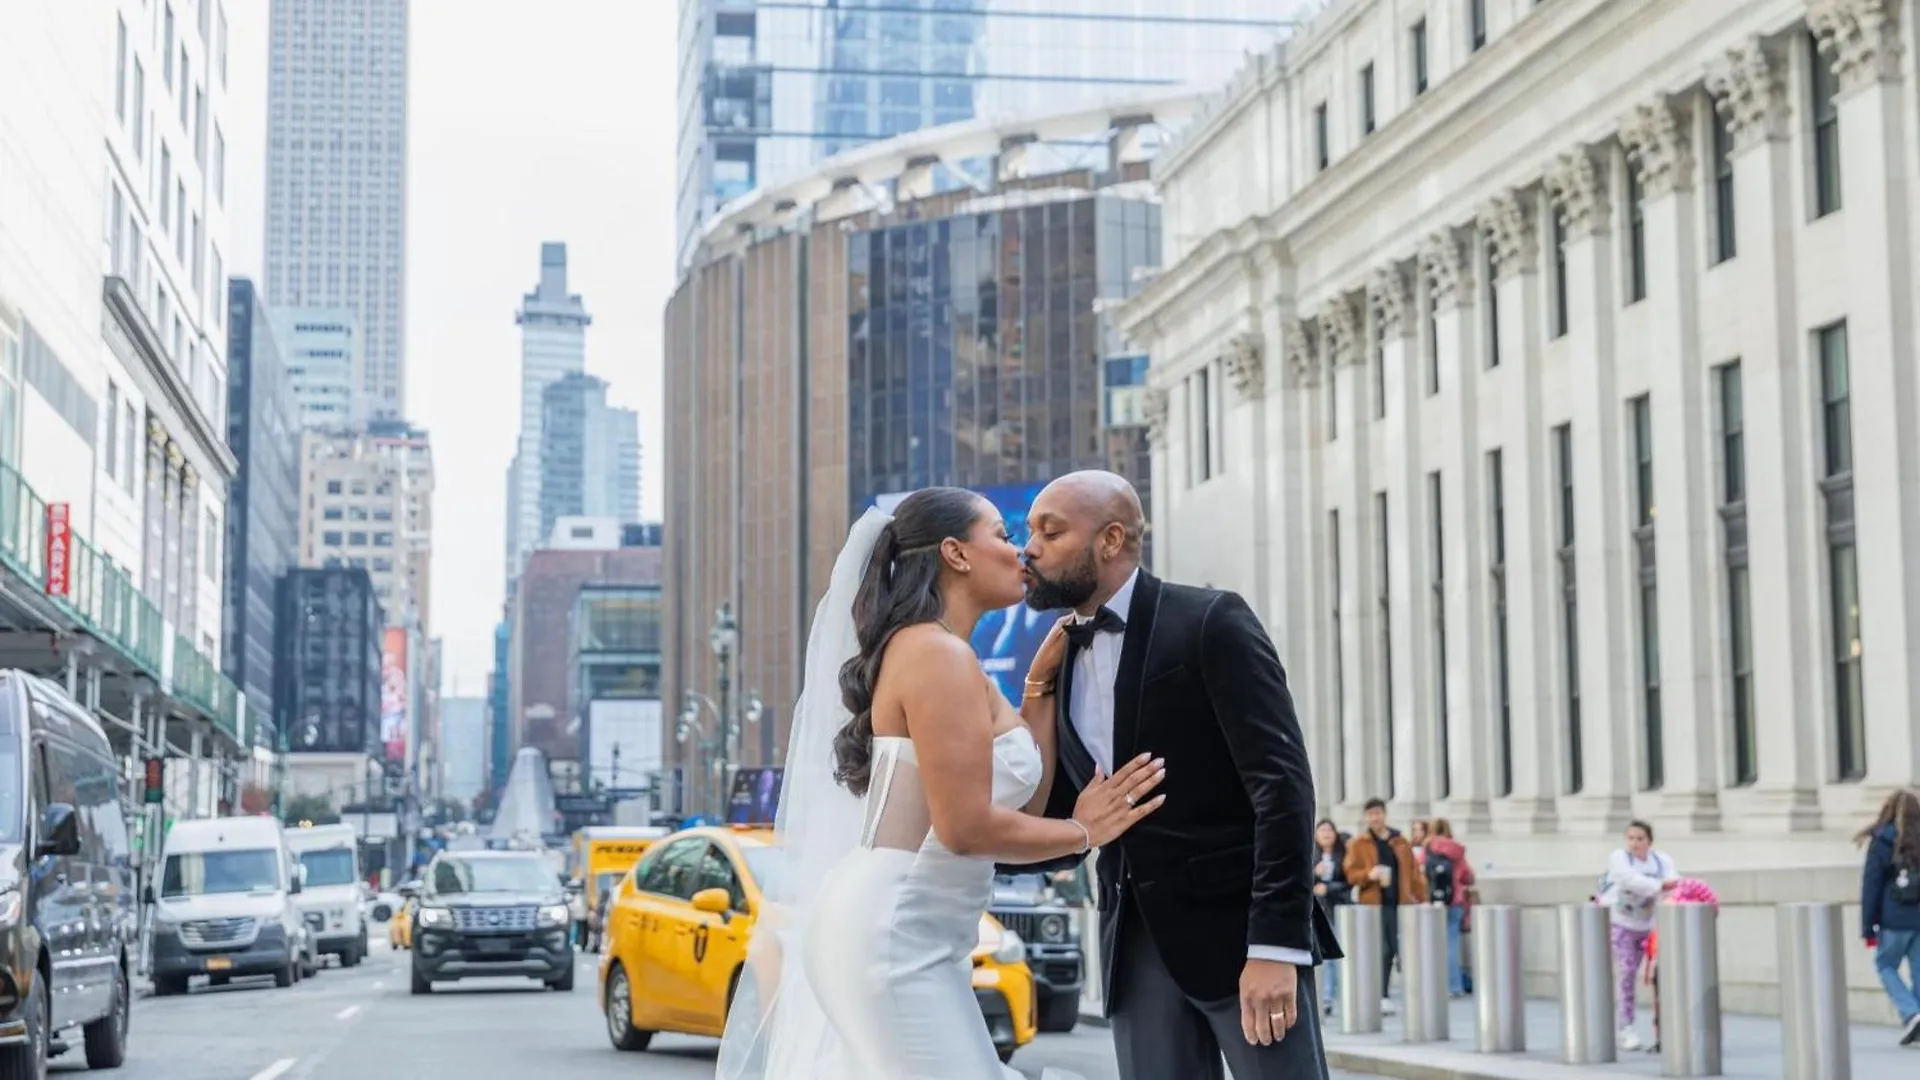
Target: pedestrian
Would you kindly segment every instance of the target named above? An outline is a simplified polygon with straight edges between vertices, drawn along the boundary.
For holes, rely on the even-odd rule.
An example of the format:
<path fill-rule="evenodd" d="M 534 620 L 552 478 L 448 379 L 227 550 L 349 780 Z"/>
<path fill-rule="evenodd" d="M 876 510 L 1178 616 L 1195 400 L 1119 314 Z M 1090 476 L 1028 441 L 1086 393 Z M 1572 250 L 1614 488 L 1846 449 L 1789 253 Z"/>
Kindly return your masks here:
<path fill-rule="evenodd" d="M 1447 908 L 1449 990 L 1452 997 L 1463 997 L 1471 990 L 1462 961 L 1462 938 L 1471 929 L 1470 921 L 1475 885 L 1475 874 L 1468 860 L 1465 846 L 1455 838 L 1449 820 L 1439 817 L 1432 822 L 1426 843 L 1423 869 L 1432 902 Z"/>
<path fill-rule="evenodd" d="M 1407 837 L 1388 826 L 1385 800 L 1373 797 L 1364 807 L 1365 833 L 1350 844 L 1343 865 L 1346 880 L 1353 890 L 1356 904 L 1381 907 L 1383 1010 L 1390 1014 L 1395 1011 L 1390 994 L 1391 976 L 1398 949 L 1398 912 L 1401 905 L 1426 903 L 1428 890 Z"/>
<path fill-rule="evenodd" d="M 1316 824 L 1315 845 L 1315 896 L 1332 920 L 1335 907 L 1352 903 L 1352 889 L 1344 878 L 1344 864 L 1348 847 L 1348 839 L 1330 819 L 1323 819 Z M 1339 994 L 1342 961 L 1335 960 L 1325 964 L 1322 984 L 1323 1010 L 1326 1015 L 1332 1016 Z"/>
<path fill-rule="evenodd" d="M 1920 795 L 1905 789 L 1888 796 L 1875 822 L 1855 838 L 1867 848 L 1862 884 L 1862 926 L 1867 946 L 1875 952 L 1875 969 L 1904 1027 L 1901 1046 L 1920 1046 Z M 1903 962 L 1908 970 L 1905 980 L 1900 973 Z"/>
<path fill-rule="evenodd" d="M 1617 1011 L 1619 1047 L 1626 1050 L 1639 1050 L 1644 1046 L 1636 1031 L 1636 980 L 1646 956 L 1646 940 L 1655 928 L 1656 903 L 1680 881 L 1670 857 L 1653 849 L 1654 834 L 1651 825 L 1637 820 L 1629 824 L 1625 833 L 1626 846 L 1613 852 L 1598 889 L 1599 902 L 1610 910 L 1612 952 L 1617 966 Z"/>
<path fill-rule="evenodd" d="M 1426 819 L 1416 819 L 1410 825 L 1408 833 L 1410 844 L 1413 850 L 1416 865 L 1424 869 L 1427 846 L 1431 836 L 1431 825 Z"/>

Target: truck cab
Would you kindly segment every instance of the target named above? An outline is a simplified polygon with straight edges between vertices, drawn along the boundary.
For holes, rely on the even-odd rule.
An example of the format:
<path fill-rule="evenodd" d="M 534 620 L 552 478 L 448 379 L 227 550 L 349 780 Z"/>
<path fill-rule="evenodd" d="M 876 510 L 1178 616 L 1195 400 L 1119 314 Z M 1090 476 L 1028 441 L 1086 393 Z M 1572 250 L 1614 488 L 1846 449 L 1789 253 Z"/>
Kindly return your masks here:
<path fill-rule="evenodd" d="M 287 844 L 303 871 L 302 890 L 295 902 L 314 940 L 314 951 L 321 956 L 337 956 L 342 967 L 356 967 L 368 954 L 368 939 L 356 831 L 348 823 L 293 828 L 286 832 Z"/>

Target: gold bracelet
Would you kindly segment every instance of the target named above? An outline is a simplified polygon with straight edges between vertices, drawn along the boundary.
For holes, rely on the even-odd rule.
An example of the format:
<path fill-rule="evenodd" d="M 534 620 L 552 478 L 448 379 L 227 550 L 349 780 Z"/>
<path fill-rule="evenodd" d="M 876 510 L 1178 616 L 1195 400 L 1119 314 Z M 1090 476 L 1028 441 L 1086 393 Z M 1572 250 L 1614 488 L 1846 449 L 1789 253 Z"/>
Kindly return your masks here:
<path fill-rule="evenodd" d="M 1030 700 L 1046 698 L 1054 695 L 1055 688 L 1053 683 L 1034 683 L 1028 682 L 1023 696 L 1025 700 Z"/>

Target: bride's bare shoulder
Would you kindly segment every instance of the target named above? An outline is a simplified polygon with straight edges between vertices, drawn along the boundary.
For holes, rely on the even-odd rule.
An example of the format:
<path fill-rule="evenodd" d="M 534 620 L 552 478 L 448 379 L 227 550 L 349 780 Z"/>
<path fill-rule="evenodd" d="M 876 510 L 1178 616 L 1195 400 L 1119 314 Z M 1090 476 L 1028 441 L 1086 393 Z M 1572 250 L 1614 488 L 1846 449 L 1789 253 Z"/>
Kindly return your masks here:
<path fill-rule="evenodd" d="M 895 633 L 883 657 L 882 677 L 905 677 L 911 684 L 928 680 L 944 684 L 949 679 L 963 677 L 978 680 L 979 664 L 969 644 L 936 624 L 926 623 L 907 627 Z"/>

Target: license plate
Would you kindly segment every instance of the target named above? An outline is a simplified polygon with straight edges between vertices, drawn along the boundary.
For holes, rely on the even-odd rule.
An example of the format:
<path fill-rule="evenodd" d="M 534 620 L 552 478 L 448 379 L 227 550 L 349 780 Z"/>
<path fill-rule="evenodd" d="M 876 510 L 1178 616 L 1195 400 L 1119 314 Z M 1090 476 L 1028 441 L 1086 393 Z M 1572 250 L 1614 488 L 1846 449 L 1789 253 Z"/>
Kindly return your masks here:
<path fill-rule="evenodd" d="M 211 972 L 228 971 L 232 969 L 233 963 L 230 958 L 222 957 L 214 957 L 206 960 L 206 971 Z"/>
<path fill-rule="evenodd" d="M 499 952 L 508 950 L 511 946 L 511 941 L 507 939 L 500 939 L 484 938 L 475 940 L 473 947 L 475 951 L 483 953 Z"/>

